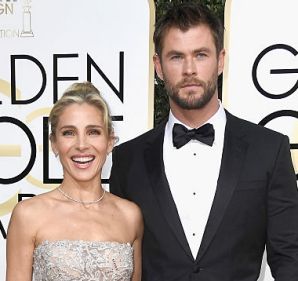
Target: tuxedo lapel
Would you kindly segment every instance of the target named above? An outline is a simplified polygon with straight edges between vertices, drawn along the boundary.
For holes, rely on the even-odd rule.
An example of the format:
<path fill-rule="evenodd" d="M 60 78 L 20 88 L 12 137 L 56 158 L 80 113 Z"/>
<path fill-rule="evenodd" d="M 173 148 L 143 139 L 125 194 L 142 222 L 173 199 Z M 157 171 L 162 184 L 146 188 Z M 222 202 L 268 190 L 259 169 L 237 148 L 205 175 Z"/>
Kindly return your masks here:
<path fill-rule="evenodd" d="M 215 195 L 205 230 L 197 257 L 197 260 L 201 259 L 211 242 L 224 216 L 227 207 L 233 194 L 235 188 L 241 171 L 247 149 L 247 143 L 243 139 L 240 132 L 241 128 L 238 127 L 236 118 L 231 115 L 227 111 L 227 122 L 226 126 L 222 161 Z"/>
<path fill-rule="evenodd" d="M 163 158 L 163 148 L 164 130 L 165 124 L 164 124 L 157 128 L 155 137 L 150 141 L 148 141 L 147 148 L 144 156 L 148 174 L 151 182 L 151 186 L 153 190 L 153 193 L 160 209 L 160 215 L 164 217 L 169 227 L 170 227 L 178 242 L 182 247 L 188 256 L 193 260 L 193 257 L 186 238 L 177 210 L 176 206 L 171 193 L 167 179 L 165 173 Z"/>

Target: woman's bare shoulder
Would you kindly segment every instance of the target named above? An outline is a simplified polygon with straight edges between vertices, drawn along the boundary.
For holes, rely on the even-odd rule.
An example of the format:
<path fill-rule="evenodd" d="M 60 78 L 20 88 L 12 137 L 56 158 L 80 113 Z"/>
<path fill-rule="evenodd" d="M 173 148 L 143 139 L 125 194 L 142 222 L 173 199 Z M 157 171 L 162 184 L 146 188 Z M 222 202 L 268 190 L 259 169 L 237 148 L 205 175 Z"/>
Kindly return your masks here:
<path fill-rule="evenodd" d="M 12 214 L 12 218 L 20 218 L 23 220 L 30 220 L 34 217 L 35 218 L 37 217 L 36 214 L 40 214 L 44 211 L 46 211 L 52 200 L 52 195 L 53 191 L 49 191 L 49 192 L 34 196 L 28 199 L 23 200 L 17 203 L 14 208 Z"/>
<path fill-rule="evenodd" d="M 109 193 L 109 195 L 114 203 L 116 207 L 121 214 L 129 224 L 134 224 L 138 225 L 143 223 L 143 219 L 141 210 L 137 204 L 133 202 L 126 199 L 124 199 L 111 193 Z"/>

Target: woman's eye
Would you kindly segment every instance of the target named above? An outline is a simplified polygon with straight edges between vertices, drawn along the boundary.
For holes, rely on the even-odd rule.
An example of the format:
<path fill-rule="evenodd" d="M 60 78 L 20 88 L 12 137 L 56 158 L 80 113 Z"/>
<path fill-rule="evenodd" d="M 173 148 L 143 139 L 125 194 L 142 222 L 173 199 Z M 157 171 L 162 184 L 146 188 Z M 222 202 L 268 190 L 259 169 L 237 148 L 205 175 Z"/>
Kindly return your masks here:
<path fill-rule="evenodd" d="M 100 135 L 101 133 L 99 130 L 93 129 L 89 131 L 89 135 Z"/>

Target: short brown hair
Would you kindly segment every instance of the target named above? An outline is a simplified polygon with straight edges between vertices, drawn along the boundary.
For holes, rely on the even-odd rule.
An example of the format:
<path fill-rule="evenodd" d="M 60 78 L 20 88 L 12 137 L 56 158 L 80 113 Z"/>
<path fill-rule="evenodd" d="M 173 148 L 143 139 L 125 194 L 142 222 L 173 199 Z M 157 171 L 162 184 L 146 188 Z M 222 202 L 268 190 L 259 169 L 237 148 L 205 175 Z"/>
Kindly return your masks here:
<path fill-rule="evenodd" d="M 166 35 L 169 30 L 174 27 L 178 28 L 183 31 L 186 31 L 192 27 L 199 25 L 205 25 L 209 27 L 212 33 L 214 41 L 216 47 L 217 55 L 223 48 L 223 37 L 224 29 L 221 20 L 217 17 L 206 7 L 200 4 L 196 3 L 186 2 L 187 3 L 176 4 L 172 4 L 166 12 L 156 23 L 153 38 L 155 46 L 155 50 L 158 55 L 161 56 L 163 46 L 163 42 Z"/>

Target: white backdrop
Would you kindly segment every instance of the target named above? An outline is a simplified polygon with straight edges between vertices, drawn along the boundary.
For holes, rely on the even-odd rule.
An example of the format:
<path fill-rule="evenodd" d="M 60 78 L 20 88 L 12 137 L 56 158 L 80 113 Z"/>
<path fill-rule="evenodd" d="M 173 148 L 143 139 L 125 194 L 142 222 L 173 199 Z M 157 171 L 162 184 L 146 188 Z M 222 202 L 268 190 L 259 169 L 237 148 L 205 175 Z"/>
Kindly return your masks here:
<path fill-rule="evenodd" d="M 48 148 L 45 120 L 54 101 L 70 83 L 77 81 L 91 80 L 100 89 L 110 105 L 115 121 L 116 134 L 120 137 L 120 142 L 133 137 L 152 127 L 153 121 L 153 66 L 151 61 L 153 48 L 151 40 L 154 20 L 154 7 L 153 0 L 68 0 L 64 1 L 54 0 L 49 1 L 41 0 L 1 0 L 0 6 L 0 194 L 0 281 L 4 280 L 5 270 L 5 237 L 11 211 L 16 202 L 29 196 L 47 191 L 57 185 L 56 181 L 62 176 L 59 165 Z M 296 51 L 298 47 L 296 12 L 298 8 L 298 0 L 227 0 L 225 15 L 227 60 L 224 74 L 223 97 L 223 105 L 234 114 L 257 123 L 261 123 L 290 137 L 294 165 L 297 173 L 298 169 L 298 155 L 297 151 L 298 135 L 297 109 L 298 101 L 297 82 L 298 76 Z M 261 280 L 272 281 L 268 268 L 263 266 Z M 109 158 L 104 173 L 104 178 L 108 178 L 110 163 Z"/>
<path fill-rule="evenodd" d="M 238 116 L 280 132 L 290 137 L 292 157 L 296 173 L 298 173 L 298 85 L 298 57 L 297 16 L 298 0 L 227 0 L 225 8 L 225 47 L 227 51 L 224 74 L 223 97 L 223 104 L 230 112 Z M 269 281 L 273 280 L 268 266 L 263 266 L 260 280 Z"/>
<path fill-rule="evenodd" d="M 60 165 L 48 148 L 48 138 L 45 123 L 50 109 L 54 102 L 70 84 L 76 81 L 90 80 L 98 87 L 109 104 L 115 120 L 115 130 L 120 142 L 142 133 L 153 126 L 153 80 L 154 74 L 152 60 L 153 51 L 152 36 L 155 10 L 153 0 L 87 0 L 83 1 L 73 0 L 62 1 L 56 0 L 21 0 L 7 1 L 0 1 L 0 136 L 0 281 L 4 280 L 5 272 L 5 236 L 12 208 L 17 201 L 46 191 L 58 185 L 56 180 L 62 177 Z M 108 178 L 111 158 L 109 158 L 103 174 L 104 181 Z"/>

